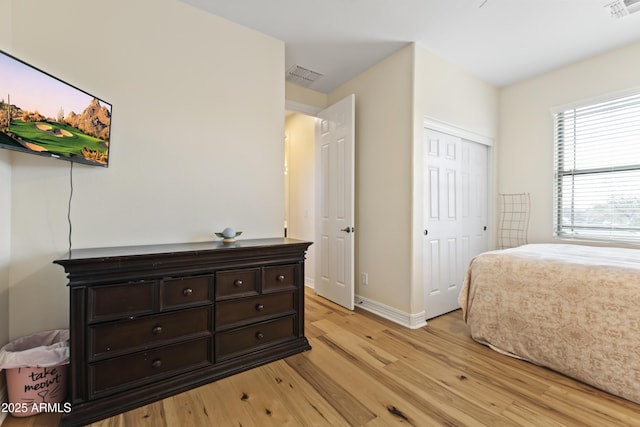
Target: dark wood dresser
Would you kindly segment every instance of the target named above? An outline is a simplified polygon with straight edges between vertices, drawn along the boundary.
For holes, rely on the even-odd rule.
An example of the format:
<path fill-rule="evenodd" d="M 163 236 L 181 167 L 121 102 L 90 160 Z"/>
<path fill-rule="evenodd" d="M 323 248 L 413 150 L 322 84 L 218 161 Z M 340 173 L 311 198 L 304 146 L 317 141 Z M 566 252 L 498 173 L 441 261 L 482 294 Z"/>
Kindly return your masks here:
<path fill-rule="evenodd" d="M 54 262 L 63 266 L 68 274 L 70 293 L 70 392 L 71 412 L 62 416 L 61 426 L 83 425 L 311 348 L 304 334 L 304 263 L 306 250 L 311 243 L 287 238 L 268 239 L 240 240 L 234 243 L 213 242 L 72 250 L 68 257 Z"/>

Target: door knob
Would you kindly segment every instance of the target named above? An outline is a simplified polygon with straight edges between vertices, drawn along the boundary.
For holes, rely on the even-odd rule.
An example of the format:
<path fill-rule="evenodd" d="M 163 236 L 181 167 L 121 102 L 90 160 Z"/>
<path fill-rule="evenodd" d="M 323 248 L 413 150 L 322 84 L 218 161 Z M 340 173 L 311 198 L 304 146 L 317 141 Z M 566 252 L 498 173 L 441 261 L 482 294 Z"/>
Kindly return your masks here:
<path fill-rule="evenodd" d="M 342 231 L 349 233 L 354 231 L 354 227 L 344 227 L 346 228 L 339 230 Z"/>

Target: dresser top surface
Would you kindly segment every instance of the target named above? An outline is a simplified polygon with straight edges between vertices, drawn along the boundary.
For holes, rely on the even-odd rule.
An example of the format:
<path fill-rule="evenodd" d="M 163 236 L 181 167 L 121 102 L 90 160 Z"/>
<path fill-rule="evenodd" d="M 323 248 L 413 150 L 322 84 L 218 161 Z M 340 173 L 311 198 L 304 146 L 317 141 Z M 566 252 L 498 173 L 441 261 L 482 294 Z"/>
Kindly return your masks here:
<path fill-rule="evenodd" d="M 72 250 L 65 257 L 55 261 L 57 263 L 63 264 L 68 261 L 141 256 L 148 255 L 166 255 L 182 253 L 194 253 L 221 252 L 248 249 L 257 249 L 265 247 L 290 246 L 298 246 L 306 248 L 312 243 L 310 242 L 289 238 L 279 237 L 281 238 L 271 238 L 238 240 L 232 243 L 226 243 L 219 241 L 163 244 L 131 246 L 112 247 L 77 249 Z"/>

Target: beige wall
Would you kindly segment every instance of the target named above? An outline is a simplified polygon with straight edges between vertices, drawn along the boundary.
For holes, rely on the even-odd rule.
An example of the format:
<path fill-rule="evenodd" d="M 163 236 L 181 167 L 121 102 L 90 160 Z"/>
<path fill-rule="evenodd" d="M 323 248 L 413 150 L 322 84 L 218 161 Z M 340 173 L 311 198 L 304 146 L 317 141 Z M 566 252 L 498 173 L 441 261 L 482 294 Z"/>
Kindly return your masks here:
<path fill-rule="evenodd" d="M 422 118 L 430 117 L 480 135 L 495 139 L 498 125 L 498 88 L 481 80 L 465 70 L 433 54 L 417 44 L 415 50 L 416 89 L 415 94 L 415 131 L 421 142 L 422 134 Z"/>
<path fill-rule="evenodd" d="M 500 148 L 498 160 L 499 192 L 530 192 L 532 211 L 529 229 L 529 241 L 534 242 L 553 242 L 553 219 L 552 214 L 553 192 L 553 122 L 551 108 L 582 100 L 587 100 L 611 92 L 640 87 L 640 43 L 636 43 L 503 88 L 500 94 Z"/>
<path fill-rule="evenodd" d="M 10 256 L 10 236 L 11 232 L 10 225 L 11 215 L 10 213 L 11 171 L 8 152 L 2 150 L 0 153 L 0 348 L 9 342 L 9 321 L 10 317 L 9 306 L 9 278 Z M 3 402 L 3 392 L 5 384 L 5 379 L 4 370 L 0 374 L 0 402 Z M 5 415 L 0 413 L 0 424 Z M 0 7 L 0 16 L 2 16 L 2 7 Z"/>
<path fill-rule="evenodd" d="M 113 104 L 110 167 L 105 169 L 80 165 L 73 166 L 72 239 L 74 248 L 211 240 L 213 233 L 231 225 L 244 232 L 243 238 L 281 236 L 284 213 L 283 181 L 284 43 L 172 0 L 115 0 L 111 2 L 11 0 L 13 27 L 10 35 L 0 32 L 0 45 L 6 45 L 9 35 L 14 55 Z M 10 336 L 15 337 L 38 330 L 68 326 L 68 293 L 63 269 L 51 262 L 68 251 L 67 205 L 70 191 L 70 163 L 24 154 L 13 154 L 11 195 Z M 60 25 L 72 19 L 74 25 Z"/>
<path fill-rule="evenodd" d="M 4 345 L 8 341 L 9 327 L 9 310 L 8 306 L 9 300 L 10 243 L 11 235 L 11 176 L 10 153 L 5 150 L 0 150 L 0 347 Z"/>
<path fill-rule="evenodd" d="M 285 95 L 288 109 L 295 111 L 313 115 L 328 106 L 327 101 L 327 95 L 289 82 L 285 82 Z"/>
<path fill-rule="evenodd" d="M 410 311 L 410 272 L 411 196 L 411 144 L 412 114 L 411 103 L 413 87 L 412 76 L 413 51 L 409 46 L 390 56 L 328 95 L 329 104 L 333 104 L 351 93 L 355 94 L 356 127 L 355 168 L 355 275 L 356 279 L 355 294 L 405 312 Z M 370 284 L 363 286 L 360 282 L 361 272 L 367 272 Z"/>
<path fill-rule="evenodd" d="M 315 123 L 315 117 L 296 113 L 287 117 L 285 124 L 285 132 L 288 142 L 287 160 L 289 181 L 288 213 L 288 237 L 315 242 Z M 314 283 L 316 258 L 315 260 L 316 245 L 311 245 L 308 251 L 305 266 L 305 282 L 311 287 Z"/>
<path fill-rule="evenodd" d="M 11 215 L 11 174 L 10 153 L 5 150 L 0 150 L 0 347 L 4 346 L 9 340 L 9 277 L 10 255 Z M 0 2 L 0 50 L 8 51 L 11 46 L 11 2 Z M 5 385 L 4 370 L 0 375 L 0 403 L 4 400 L 3 392 Z M 0 413 L 0 424 L 6 414 Z"/>

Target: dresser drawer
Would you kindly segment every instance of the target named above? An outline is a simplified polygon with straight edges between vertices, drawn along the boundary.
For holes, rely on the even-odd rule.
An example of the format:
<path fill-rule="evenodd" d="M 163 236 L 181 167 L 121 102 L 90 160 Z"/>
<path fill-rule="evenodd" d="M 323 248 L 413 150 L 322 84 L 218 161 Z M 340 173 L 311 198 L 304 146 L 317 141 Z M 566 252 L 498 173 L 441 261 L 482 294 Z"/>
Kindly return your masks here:
<path fill-rule="evenodd" d="M 91 360 L 98 358 L 120 354 L 144 349 L 147 347 L 195 334 L 210 334 L 211 317 L 209 307 L 203 307 L 130 320 L 126 320 L 90 327 L 88 333 L 90 350 L 89 355 Z"/>
<path fill-rule="evenodd" d="M 262 291 L 264 292 L 277 291 L 285 289 L 293 289 L 297 287 L 296 279 L 297 275 L 297 265 L 282 265 L 280 266 L 265 267 L 263 273 L 263 286 Z"/>
<path fill-rule="evenodd" d="M 259 291 L 260 268 L 251 268 L 249 269 L 228 270 L 216 272 L 215 277 L 216 299 L 222 299 L 243 296 L 257 295 Z"/>
<path fill-rule="evenodd" d="M 127 385 L 131 387 L 152 382 L 161 378 L 209 365 L 211 342 L 209 337 L 162 347 L 152 350 L 106 360 L 90 364 L 88 369 L 90 390 L 90 396 L 109 392 L 117 387 Z"/>
<path fill-rule="evenodd" d="M 163 279 L 160 285 L 160 299 L 161 309 L 163 310 L 197 304 L 206 303 L 211 300 L 210 293 L 212 276 L 199 276 L 195 277 L 190 277 Z"/>
<path fill-rule="evenodd" d="M 295 337 L 295 316 L 291 316 L 284 318 L 260 323 L 246 327 L 216 334 L 215 343 L 216 361 L 223 360 L 232 356 L 256 350 L 279 341 L 285 341 Z"/>
<path fill-rule="evenodd" d="M 283 292 L 271 294 L 225 301 L 217 303 L 215 309 L 216 331 L 232 325 L 242 323 L 251 323 L 257 319 L 282 315 L 287 315 L 295 312 L 294 299 L 294 292 Z"/>
<path fill-rule="evenodd" d="M 89 321 L 128 317 L 150 313 L 154 311 L 154 299 L 156 287 L 156 281 L 142 281 L 131 283 L 110 285 L 93 287 L 88 289 L 88 319 Z"/>

